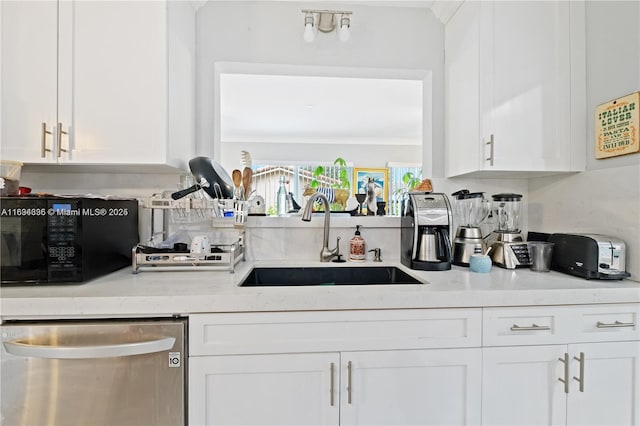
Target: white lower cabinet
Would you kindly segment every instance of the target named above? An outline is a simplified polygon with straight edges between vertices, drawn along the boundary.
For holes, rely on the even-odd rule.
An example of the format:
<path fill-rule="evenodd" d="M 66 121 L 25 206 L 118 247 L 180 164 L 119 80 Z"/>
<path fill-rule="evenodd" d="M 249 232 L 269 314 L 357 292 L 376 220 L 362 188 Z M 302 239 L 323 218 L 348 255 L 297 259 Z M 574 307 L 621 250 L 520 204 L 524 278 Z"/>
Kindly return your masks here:
<path fill-rule="evenodd" d="M 511 426 L 522 425 L 564 425 L 566 418 L 566 395 L 558 378 L 562 377 L 563 369 L 559 359 L 563 357 L 566 350 L 566 345 L 552 345 L 548 346 L 533 346 L 490 348 L 483 348 L 482 409 L 482 424 Z"/>
<path fill-rule="evenodd" d="M 418 350 L 342 353 L 340 407 L 340 425 L 478 425 L 480 420 L 481 396 L 481 350 L 476 347 L 462 349 Z"/>
<path fill-rule="evenodd" d="M 640 341 L 626 342 L 596 343 L 591 344 L 569 345 L 569 351 L 572 362 L 570 376 L 572 380 L 568 396 L 567 413 L 567 425 L 573 426 L 600 425 L 640 425 L 639 409 L 640 393 Z M 572 357 L 578 357 L 584 353 L 583 370 L 581 374 L 578 361 Z M 579 384 L 573 377 L 580 378 L 583 382 L 583 390 L 579 390 Z"/>
<path fill-rule="evenodd" d="M 196 357 L 190 358 L 189 373 L 189 424 L 194 425 L 467 425 L 479 424 L 480 412 L 481 358 L 479 348 L 461 349 L 377 351 L 333 353 L 247 355 Z"/>
<path fill-rule="evenodd" d="M 639 403 L 640 387 L 640 304 L 626 304 L 455 309 L 417 309 L 395 310 L 203 314 L 190 316 L 189 336 L 189 425 L 480 425 L 613 425 L 640 425 Z"/>
<path fill-rule="evenodd" d="M 483 347 L 482 408 L 482 425 L 640 425 L 638 397 L 640 393 L 640 348 L 638 318 L 640 311 L 637 304 L 597 305 L 584 307 L 489 308 L 483 311 L 484 341 L 496 347 Z M 541 345 L 546 342 L 559 344 Z M 570 343 L 582 341 L 589 343 Z"/>
<path fill-rule="evenodd" d="M 214 314 L 190 316 L 189 403 L 189 425 L 476 425 L 480 423 L 481 387 L 480 309 L 425 310 Z"/>
<path fill-rule="evenodd" d="M 337 425 L 339 421 L 339 403 L 337 398 L 338 370 L 340 356 L 336 353 L 313 353 L 309 354 L 247 355 L 191 357 L 189 367 L 189 424 L 194 425 Z"/>

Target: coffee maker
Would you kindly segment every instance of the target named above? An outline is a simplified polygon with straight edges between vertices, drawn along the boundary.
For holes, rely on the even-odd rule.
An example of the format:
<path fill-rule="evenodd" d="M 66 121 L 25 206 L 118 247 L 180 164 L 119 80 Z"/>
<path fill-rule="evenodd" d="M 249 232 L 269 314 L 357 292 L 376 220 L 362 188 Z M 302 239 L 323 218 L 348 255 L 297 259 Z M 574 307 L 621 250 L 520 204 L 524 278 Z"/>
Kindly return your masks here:
<path fill-rule="evenodd" d="M 487 217 L 490 211 L 488 201 L 484 199 L 484 192 L 476 192 L 472 193 L 465 189 L 452 193 L 454 200 L 454 205 L 455 219 L 458 223 L 455 238 L 453 242 L 453 264 L 460 266 L 469 266 L 470 257 L 474 254 L 484 254 L 487 250 L 487 246 L 483 238 L 480 225 Z"/>
<path fill-rule="evenodd" d="M 402 210 L 401 225 L 401 260 L 402 264 L 412 269 L 437 271 L 451 269 L 452 254 L 451 249 L 452 225 L 452 215 L 449 200 L 445 194 L 425 192 L 407 192 Z"/>
<path fill-rule="evenodd" d="M 494 264 L 507 269 L 514 269 L 518 267 L 524 267 L 532 265 L 527 244 L 519 228 L 522 194 L 504 193 L 492 195 L 492 213 L 496 223 L 496 228 L 488 237 L 487 243 L 492 249 L 490 254 Z"/>

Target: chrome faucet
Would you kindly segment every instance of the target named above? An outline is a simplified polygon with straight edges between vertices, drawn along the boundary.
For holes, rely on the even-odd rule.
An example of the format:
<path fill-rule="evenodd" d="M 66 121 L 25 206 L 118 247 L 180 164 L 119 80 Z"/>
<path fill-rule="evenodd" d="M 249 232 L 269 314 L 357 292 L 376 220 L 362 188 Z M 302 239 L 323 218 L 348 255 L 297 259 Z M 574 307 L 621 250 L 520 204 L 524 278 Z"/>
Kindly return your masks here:
<path fill-rule="evenodd" d="M 339 236 L 336 248 L 332 249 L 328 248 L 329 241 L 330 219 L 330 205 L 326 196 L 319 192 L 317 192 L 311 195 L 304 208 L 302 215 L 302 220 L 307 222 L 311 221 L 312 208 L 315 201 L 320 200 L 322 201 L 324 208 L 324 212 L 323 245 L 320 254 L 320 262 L 329 262 L 334 257 L 338 256 L 339 244 Z"/>

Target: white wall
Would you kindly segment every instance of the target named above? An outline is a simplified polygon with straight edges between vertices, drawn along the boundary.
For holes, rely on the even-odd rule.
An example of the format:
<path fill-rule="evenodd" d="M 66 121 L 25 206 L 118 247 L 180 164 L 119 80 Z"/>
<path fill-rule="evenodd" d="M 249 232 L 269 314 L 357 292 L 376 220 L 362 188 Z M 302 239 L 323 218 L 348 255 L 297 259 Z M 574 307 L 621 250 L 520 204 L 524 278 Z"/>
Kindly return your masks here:
<path fill-rule="evenodd" d="M 443 176 L 443 169 L 444 103 L 443 67 L 444 59 L 443 24 L 426 8 L 385 7 L 354 5 L 331 5 L 335 9 L 347 8 L 353 11 L 352 34 L 350 42 L 342 43 L 335 37 L 317 37 L 313 43 L 307 43 L 302 40 L 303 18 L 302 9 L 315 6 L 309 3 L 287 2 L 211 2 L 199 10 L 197 16 L 197 131 L 198 153 L 216 158 L 220 150 L 214 151 L 213 142 L 216 138 L 214 118 L 214 66 L 216 62 L 240 62 L 293 65 L 431 70 L 433 85 L 433 134 L 424 136 L 428 144 L 436 140 L 433 150 L 433 171 L 430 166 L 432 161 L 431 146 L 424 148 L 422 158 L 415 161 L 424 164 L 425 176 Z M 340 154 L 333 153 L 331 160 Z"/>
<path fill-rule="evenodd" d="M 576 175 L 548 177 L 532 179 L 529 186 L 529 229 L 550 232 L 586 232 L 599 233 L 620 238 L 627 244 L 627 268 L 634 280 L 640 280 L 640 153 L 596 161 L 594 155 L 595 134 L 593 113 L 597 105 L 640 89 L 640 2 L 610 1 L 586 1 L 587 89 L 587 171 Z"/>

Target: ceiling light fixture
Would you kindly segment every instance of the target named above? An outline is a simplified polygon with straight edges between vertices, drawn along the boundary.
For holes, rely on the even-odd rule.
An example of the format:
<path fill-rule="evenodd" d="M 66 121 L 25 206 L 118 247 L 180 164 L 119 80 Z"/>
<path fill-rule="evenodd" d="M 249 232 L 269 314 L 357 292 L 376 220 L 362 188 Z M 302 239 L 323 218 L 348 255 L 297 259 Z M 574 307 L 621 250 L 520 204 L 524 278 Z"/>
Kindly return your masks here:
<path fill-rule="evenodd" d="M 307 42 L 313 42 L 315 38 L 316 30 L 325 33 L 329 33 L 333 31 L 337 28 L 338 35 L 341 41 L 345 42 L 349 40 L 350 36 L 350 28 L 352 11 L 315 10 L 303 9 L 301 13 L 305 13 L 303 39 Z"/>

